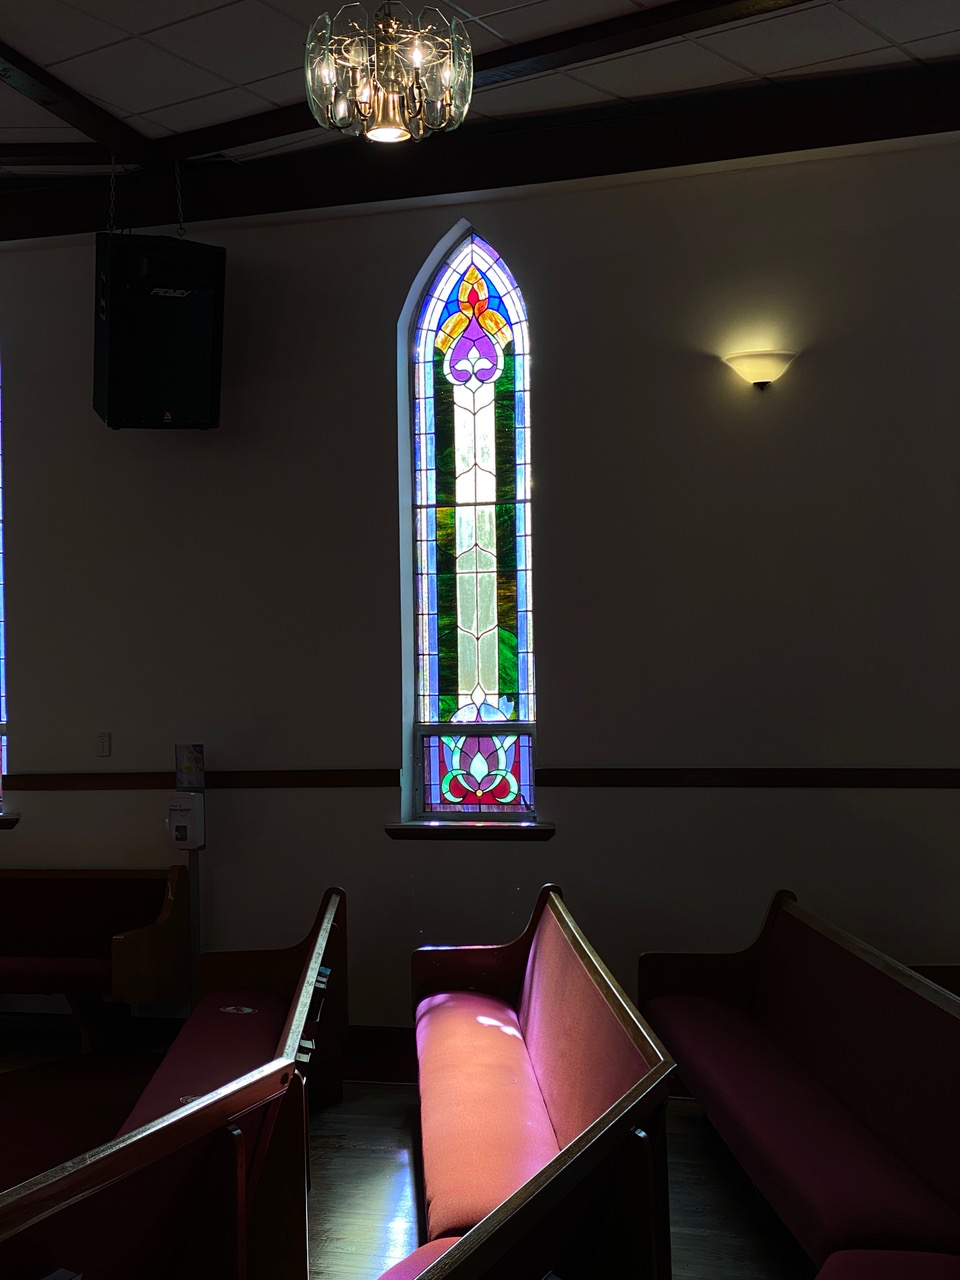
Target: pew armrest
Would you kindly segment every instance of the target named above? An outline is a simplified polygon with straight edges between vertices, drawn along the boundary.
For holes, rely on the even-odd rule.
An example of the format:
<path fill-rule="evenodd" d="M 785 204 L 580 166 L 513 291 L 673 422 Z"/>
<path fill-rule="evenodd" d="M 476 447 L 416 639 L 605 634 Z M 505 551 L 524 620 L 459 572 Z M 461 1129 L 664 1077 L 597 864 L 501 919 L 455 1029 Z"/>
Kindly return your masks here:
<path fill-rule="evenodd" d="M 541 888 L 528 924 L 518 937 L 504 944 L 468 946 L 431 946 L 419 948 L 413 952 L 411 960 L 412 986 L 412 1004 L 414 1015 L 422 1000 L 432 995 L 455 991 L 476 991 L 501 1000 L 513 1007 L 518 1006 L 532 940 L 541 916 L 552 893 L 561 899 L 562 893 L 558 886 L 549 884 Z"/>

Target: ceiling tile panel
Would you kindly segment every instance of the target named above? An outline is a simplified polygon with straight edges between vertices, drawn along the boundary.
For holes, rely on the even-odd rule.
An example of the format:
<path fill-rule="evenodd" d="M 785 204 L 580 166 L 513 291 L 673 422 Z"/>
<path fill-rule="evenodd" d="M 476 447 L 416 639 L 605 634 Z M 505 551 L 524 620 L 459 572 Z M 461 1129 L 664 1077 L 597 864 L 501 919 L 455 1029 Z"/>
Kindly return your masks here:
<path fill-rule="evenodd" d="M 148 138 L 155 138 L 169 135 L 174 131 L 163 126 L 154 123 L 145 116 L 133 114 L 125 117 L 125 122 Z"/>
<path fill-rule="evenodd" d="M 474 55 L 479 55 L 490 51 L 502 49 L 507 46 L 507 42 L 488 28 L 486 24 L 474 21 L 469 21 L 465 23 Z"/>
<path fill-rule="evenodd" d="M 138 34 L 177 22 L 215 8 L 221 8 L 232 0 L 68 0 L 73 8 L 115 25 L 132 34 Z"/>
<path fill-rule="evenodd" d="M 792 69 L 774 74 L 773 79 L 783 79 L 824 76 L 895 65 L 916 65 L 915 60 L 905 52 L 891 45 L 877 50 Z"/>
<path fill-rule="evenodd" d="M 318 127 L 310 131 L 290 136 L 284 139 L 266 140 L 224 151 L 223 154 L 237 159 L 261 157 L 278 154 L 289 151 L 306 149 L 343 142 L 348 142 L 355 146 L 360 145 L 376 146 L 375 142 L 368 144 L 357 138 L 344 139 L 337 131 Z"/>
<path fill-rule="evenodd" d="M 843 0 L 842 7 L 845 12 L 876 29 L 893 41 L 907 42 L 960 29 L 960 0 Z"/>
<path fill-rule="evenodd" d="M 304 72 L 300 67 L 295 70 L 249 83 L 246 87 L 264 99 L 279 106 L 291 105 L 305 100 L 305 87 Z"/>
<path fill-rule="evenodd" d="M 653 95 L 688 91 L 749 80 L 749 74 L 720 56 L 687 41 L 679 41 L 653 47 L 614 59 L 593 63 L 579 68 L 573 73 L 577 79 L 604 89 L 622 98 L 639 99 Z"/>
<path fill-rule="evenodd" d="M 537 0 L 533 3 L 510 7 L 501 0 L 478 0 L 477 4 L 469 6 L 474 17 L 483 17 L 486 25 L 510 42 L 521 42 L 542 36 L 570 30 L 587 24 L 638 12 L 636 6 L 628 0 L 592 0 L 588 6 L 581 0 Z"/>
<path fill-rule="evenodd" d="M 242 89 L 232 88 L 220 92 L 152 111 L 145 118 L 178 133 L 206 127 L 270 109 L 262 99 Z"/>
<path fill-rule="evenodd" d="M 191 65 L 140 39 L 130 39 L 121 43 L 59 64 L 56 70 L 58 76 L 70 85 L 116 112 L 125 115 L 149 111 L 229 87 L 222 79 L 200 68 Z"/>
<path fill-rule="evenodd" d="M 302 67 L 306 32 L 301 25 L 254 0 L 239 0 L 235 4 L 151 33 L 148 38 L 153 43 L 236 84 L 240 85 Z"/>
<path fill-rule="evenodd" d="M 960 57 L 960 31 L 951 33 L 923 40 L 914 41 L 905 46 L 910 53 L 924 61 L 935 61 L 944 59 Z"/>
<path fill-rule="evenodd" d="M 741 64 L 758 74 L 768 74 L 835 58 L 869 51 L 885 44 L 885 40 L 831 5 L 822 5 L 809 9 L 786 11 L 760 21 L 734 24 L 721 32 L 697 37 L 698 43 Z"/>
<path fill-rule="evenodd" d="M 323 12 L 335 12 L 340 7 L 336 0 L 305 0 L 260 0 L 264 5 L 294 20 L 302 29 L 305 34 L 318 15 Z M 371 12 L 376 6 L 378 0 L 373 0 L 368 7 Z M 408 5 L 414 12 L 418 11 L 416 5 Z"/>
<path fill-rule="evenodd" d="M 126 38 L 125 30 L 78 11 L 57 0 L 29 0 L 29 3 L 4 5 L 0 25 L 3 40 L 38 65 L 46 67 L 62 59 L 78 55 Z"/>
<path fill-rule="evenodd" d="M 611 102 L 616 100 L 605 92 L 561 74 L 552 74 L 534 79 L 497 86 L 475 93 L 471 109 L 475 106 L 478 113 L 493 117 L 568 109 Z"/>

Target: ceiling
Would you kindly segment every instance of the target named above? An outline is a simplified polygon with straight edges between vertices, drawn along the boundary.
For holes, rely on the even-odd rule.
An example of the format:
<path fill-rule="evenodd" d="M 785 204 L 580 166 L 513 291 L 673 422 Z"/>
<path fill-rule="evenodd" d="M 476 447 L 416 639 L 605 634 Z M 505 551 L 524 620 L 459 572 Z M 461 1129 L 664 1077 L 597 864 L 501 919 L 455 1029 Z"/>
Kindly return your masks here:
<path fill-rule="evenodd" d="M 493 188 L 960 130 L 960 0 L 467 0 L 442 6 L 466 21 L 475 55 L 475 89 L 467 120 L 458 131 L 391 147 L 340 136 L 315 125 L 304 100 L 303 41 L 321 0 L 19 0 L 0 9 L 0 240 L 105 229 L 113 184 L 117 227 L 176 224 L 175 174 L 179 170 L 185 221 Z"/>

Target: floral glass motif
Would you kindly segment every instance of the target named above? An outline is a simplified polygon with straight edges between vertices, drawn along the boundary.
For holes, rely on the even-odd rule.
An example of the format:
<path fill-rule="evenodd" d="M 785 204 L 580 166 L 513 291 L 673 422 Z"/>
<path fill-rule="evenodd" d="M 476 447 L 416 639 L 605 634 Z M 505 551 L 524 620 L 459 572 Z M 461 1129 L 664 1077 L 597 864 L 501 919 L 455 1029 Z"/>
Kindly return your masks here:
<path fill-rule="evenodd" d="M 533 731 L 535 716 L 531 573 L 529 397 L 529 350 L 526 311 L 517 283 L 496 251 L 476 235 L 469 235 L 445 260 L 423 298 L 414 336 L 414 452 L 417 558 L 417 713 L 424 814 L 488 814 L 522 818 L 533 810 Z"/>

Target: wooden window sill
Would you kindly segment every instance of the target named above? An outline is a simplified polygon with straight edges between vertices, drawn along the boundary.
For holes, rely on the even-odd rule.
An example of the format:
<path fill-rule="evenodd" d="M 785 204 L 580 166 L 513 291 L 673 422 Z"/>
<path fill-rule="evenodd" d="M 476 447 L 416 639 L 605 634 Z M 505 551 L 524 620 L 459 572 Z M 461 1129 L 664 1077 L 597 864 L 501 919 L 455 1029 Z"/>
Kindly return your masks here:
<path fill-rule="evenodd" d="M 556 831 L 553 823 L 538 822 L 522 823 L 486 821 L 462 821 L 418 820 L 409 822 L 391 823 L 385 827 L 386 834 L 392 839 L 403 840 L 452 840 L 541 841 L 551 839 Z"/>

